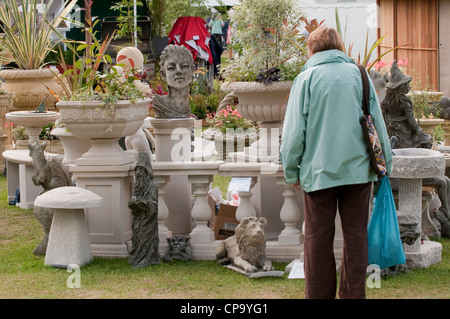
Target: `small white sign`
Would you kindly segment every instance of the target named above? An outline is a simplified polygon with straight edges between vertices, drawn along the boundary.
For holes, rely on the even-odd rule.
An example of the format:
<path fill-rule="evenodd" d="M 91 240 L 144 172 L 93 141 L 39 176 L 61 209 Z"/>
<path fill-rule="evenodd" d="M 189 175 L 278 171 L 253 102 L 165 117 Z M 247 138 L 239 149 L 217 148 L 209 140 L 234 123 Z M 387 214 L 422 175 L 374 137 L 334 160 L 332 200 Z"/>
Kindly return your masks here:
<path fill-rule="evenodd" d="M 304 270 L 304 266 L 303 262 L 297 260 L 293 262 L 292 268 L 289 274 L 288 279 L 300 279 L 305 278 Z"/>
<path fill-rule="evenodd" d="M 251 187 L 251 182 L 252 178 L 250 177 L 232 177 L 232 178 L 229 184 L 228 191 L 230 192 L 234 190 L 235 191 L 250 191 Z"/>

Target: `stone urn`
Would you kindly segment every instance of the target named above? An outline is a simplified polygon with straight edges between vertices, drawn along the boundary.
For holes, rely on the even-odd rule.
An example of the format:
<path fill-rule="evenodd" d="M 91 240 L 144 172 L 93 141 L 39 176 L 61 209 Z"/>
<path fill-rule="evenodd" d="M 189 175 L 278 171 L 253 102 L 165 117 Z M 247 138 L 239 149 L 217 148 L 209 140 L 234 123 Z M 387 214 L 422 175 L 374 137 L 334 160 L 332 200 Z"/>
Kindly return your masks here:
<path fill-rule="evenodd" d="M 433 137 L 433 132 L 435 127 L 439 125 L 444 125 L 445 121 L 444 119 L 440 119 L 436 118 L 437 119 L 418 119 L 419 124 L 422 129 L 424 132 L 432 137 Z"/>
<path fill-rule="evenodd" d="M 5 127 L 6 121 L 5 114 L 9 111 L 12 106 L 13 100 L 13 94 L 9 93 L 8 94 L 4 94 L 0 95 L 0 161 L 1 161 L 0 165 L 0 169 L 2 169 L 3 171 L 4 166 L 3 162 L 4 162 L 1 154 L 4 150 L 5 148 L 5 144 L 11 143 L 10 138 L 11 140 L 10 132 L 5 132 L 10 134 L 3 134 L 5 133 L 3 128 Z"/>
<path fill-rule="evenodd" d="M 61 101 L 57 103 L 61 117 L 61 122 L 65 124 L 67 128 L 76 138 L 81 139 L 90 140 L 92 144 L 88 151 L 79 158 L 75 160 L 75 165 L 121 165 L 131 163 L 135 161 L 135 157 L 129 154 L 122 149 L 118 143 L 119 138 L 135 134 L 142 125 L 148 114 L 148 108 L 150 99 L 145 99 L 134 102 L 127 100 L 121 100 L 115 103 L 112 108 L 100 101 Z"/>
<path fill-rule="evenodd" d="M 65 91 L 58 81 L 53 71 L 47 68 L 42 69 L 28 70 L 22 70 L 12 69 L 0 71 L 0 78 L 5 80 L 2 87 L 9 92 L 15 93 L 13 108 L 19 110 L 35 110 L 44 99 L 45 97 L 45 106 L 46 110 L 55 110 L 55 103 L 58 101 L 48 89 L 52 90 L 57 95 L 61 97 L 65 95 Z"/>
<path fill-rule="evenodd" d="M 265 84 L 257 82 L 226 82 L 222 85 L 221 89 L 226 92 L 233 92 L 237 97 L 239 101 L 237 108 L 240 114 L 248 120 L 260 122 L 260 131 L 261 135 L 259 139 L 251 145 L 248 154 L 256 154 L 257 161 L 279 161 L 279 144 L 282 130 L 282 126 L 292 85 L 292 81 L 282 81 L 280 82 L 273 82 L 270 84 Z"/>
<path fill-rule="evenodd" d="M 62 163 L 66 165 L 74 164 L 76 159 L 81 157 L 85 153 L 89 150 L 92 145 L 91 141 L 87 139 L 80 139 L 76 137 L 69 131 L 63 127 L 56 127 L 51 131 L 51 135 L 57 136 L 62 145 L 64 157 Z"/>
<path fill-rule="evenodd" d="M 215 146 L 217 155 L 217 160 L 222 161 L 226 161 L 230 160 L 229 155 L 231 153 L 244 151 L 244 147 L 248 147 L 259 139 L 256 130 L 239 134 L 240 133 L 234 134 L 222 133 L 219 129 L 210 128 L 202 132 L 202 138 L 206 140 L 214 141 Z"/>

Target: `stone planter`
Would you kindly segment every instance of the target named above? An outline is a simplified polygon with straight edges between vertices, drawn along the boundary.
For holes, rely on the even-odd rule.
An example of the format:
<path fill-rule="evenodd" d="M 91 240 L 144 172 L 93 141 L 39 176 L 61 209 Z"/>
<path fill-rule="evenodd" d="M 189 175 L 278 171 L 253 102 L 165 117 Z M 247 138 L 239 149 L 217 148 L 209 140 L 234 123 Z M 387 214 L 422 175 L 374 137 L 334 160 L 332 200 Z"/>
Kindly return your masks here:
<path fill-rule="evenodd" d="M 442 119 L 418 119 L 420 126 L 424 132 L 432 137 L 433 137 L 433 131 L 436 126 L 445 124 L 443 123 L 446 121 Z"/>
<path fill-rule="evenodd" d="M 65 124 L 69 131 L 77 138 L 90 140 L 93 144 L 88 151 L 75 161 L 75 165 L 121 165 L 134 162 L 135 157 L 127 153 L 120 147 L 117 141 L 122 137 L 133 135 L 142 125 L 148 114 L 148 107 L 150 100 L 146 99 L 133 103 L 127 100 L 119 101 L 115 103 L 114 108 L 115 115 L 111 115 L 111 110 L 104 108 L 103 102 L 99 101 L 62 101 L 57 103 L 61 117 L 61 122 Z"/>
<path fill-rule="evenodd" d="M 223 134 L 220 130 L 210 128 L 206 130 L 202 133 L 202 138 L 207 140 L 214 141 L 217 154 L 217 160 L 222 161 L 229 161 L 231 160 L 229 156 L 231 153 L 244 151 L 244 148 L 249 146 L 253 143 L 257 141 L 258 137 L 257 133 L 243 134 Z"/>
<path fill-rule="evenodd" d="M 445 146 L 450 146 L 450 120 L 446 120 L 448 119 L 444 120 L 444 126 L 443 124 L 444 134 L 445 138 L 444 143 Z"/>
<path fill-rule="evenodd" d="M 76 159 L 81 157 L 85 153 L 87 152 L 92 145 L 91 141 L 86 139 L 79 139 L 73 136 L 74 135 L 65 128 L 57 127 L 52 130 L 51 134 L 59 138 L 59 142 L 62 144 L 63 150 L 62 154 L 64 155 L 63 164 L 65 165 L 74 164 Z"/>
<path fill-rule="evenodd" d="M 49 91 L 47 87 L 53 91 L 57 95 L 61 97 L 65 94 L 62 86 L 60 85 L 53 72 L 49 69 L 26 70 L 4 70 L 0 71 L 0 78 L 5 79 L 2 87 L 7 91 L 15 94 L 14 102 L 13 105 L 14 109 L 23 110 L 35 110 L 42 101 L 46 98 L 45 103 L 46 110 L 55 110 L 56 99 Z"/>
<path fill-rule="evenodd" d="M 3 171 L 4 167 L 5 167 L 4 162 L 2 155 L 6 145 L 11 145 L 11 136 L 10 131 L 5 132 L 8 134 L 3 134 L 5 133 L 3 129 L 5 127 L 6 121 L 5 114 L 11 109 L 13 100 L 13 94 L 9 93 L 4 95 L 0 95 L 0 170 Z"/>
<path fill-rule="evenodd" d="M 251 145 L 252 150 L 248 153 L 257 154 L 257 161 L 279 161 L 279 141 L 281 136 L 282 126 L 286 110 L 288 99 L 292 85 L 290 80 L 285 82 L 274 82 L 268 85 L 256 82 L 225 82 L 220 88 L 226 92 L 233 92 L 238 98 L 239 102 L 237 108 L 240 114 L 247 119 L 260 122 L 260 127 L 261 137 Z"/>
<path fill-rule="evenodd" d="M 29 140 L 17 140 L 13 143 L 15 143 L 14 150 L 28 150 L 28 144 Z"/>

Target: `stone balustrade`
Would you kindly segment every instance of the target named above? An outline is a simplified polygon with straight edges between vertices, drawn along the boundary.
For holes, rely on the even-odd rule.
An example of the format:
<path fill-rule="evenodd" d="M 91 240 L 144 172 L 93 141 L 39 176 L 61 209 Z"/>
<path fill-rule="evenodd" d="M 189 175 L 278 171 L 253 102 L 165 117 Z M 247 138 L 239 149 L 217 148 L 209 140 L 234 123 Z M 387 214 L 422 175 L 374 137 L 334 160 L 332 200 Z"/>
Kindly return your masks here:
<path fill-rule="evenodd" d="M 248 177 L 252 179 L 250 191 L 239 191 L 240 203 L 236 212 L 236 217 L 238 221 L 247 216 L 259 216 L 251 200 L 253 193 L 253 187 L 261 176 L 270 175 L 276 178 L 276 187 L 282 187 L 281 209 L 277 214 L 284 224 L 284 228 L 276 239 L 267 241 L 266 255 L 272 260 L 281 261 L 290 261 L 295 258 L 299 258 L 302 250 L 301 232 L 297 226 L 301 219 L 300 210 L 294 198 L 295 193 L 291 186 L 285 184 L 281 166 L 265 163 L 236 163 L 209 161 L 197 162 L 172 162 L 156 161 L 152 163 L 155 179 L 159 186 L 159 213 L 158 217 L 160 245 L 160 253 L 163 254 L 167 248 L 167 238 L 171 237 L 173 232 L 165 225 L 171 213 L 167 208 L 165 197 L 165 187 L 172 176 L 186 176 L 192 190 L 193 202 L 191 213 L 195 226 L 190 233 L 193 259 L 216 259 L 215 251 L 220 241 L 215 239 L 213 230 L 208 226 L 208 222 L 212 215 L 212 210 L 207 201 L 207 197 L 214 175 L 241 177 Z M 268 223 L 272 222 L 269 216 Z"/>

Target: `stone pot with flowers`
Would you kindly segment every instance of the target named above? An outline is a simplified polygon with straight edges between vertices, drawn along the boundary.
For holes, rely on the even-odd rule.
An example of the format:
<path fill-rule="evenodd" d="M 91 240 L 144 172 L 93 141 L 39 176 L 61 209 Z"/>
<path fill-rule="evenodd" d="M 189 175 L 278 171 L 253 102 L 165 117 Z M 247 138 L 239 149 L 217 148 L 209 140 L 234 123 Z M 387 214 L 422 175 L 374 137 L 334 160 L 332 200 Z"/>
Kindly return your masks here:
<path fill-rule="evenodd" d="M 118 139 L 135 134 L 142 125 L 148 115 L 151 98 L 148 93 L 149 88 L 144 89 L 136 74 L 136 69 L 127 67 L 123 62 L 112 66 L 110 56 L 105 53 L 112 37 L 108 37 L 100 43 L 95 37 L 93 31 L 94 26 L 89 11 L 86 11 L 85 19 L 86 43 L 76 46 L 69 42 L 65 42 L 78 59 L 71 68 L 62 64 L 64 70 L 61 79 L 67 95 L 57 103 L 61 116 L 61 121 L 76 138 L 90 140 L 92 145 L 88 151 L 74 162 L 78 165 L 121 165 L 133 162 L 135 158 L 121 148 L 117 142 Z"/>
<path fill-rule="evenodd" d="M 210 127 L 201 134 L 203 139 L 214 141 L 218 160 L 228 161 L 232 160 L 230 156 L 232 152 L 242 152 L 244 148 L 249 146 L 254 142 L 258 140 L 259 125 L 257 122 L 253 122 L 244 118 L 234 106 L 228 105 L 217 113 L 207 114 L 207 121 Z"/>
<path fill-rule="evenodd" d="M 277 133 L 281 135 L 281 128 L 284 118 L 292 82 L 299 73 L 307 59 L 307 52 L 305 44 L 306 36 L 300 28 L 316 28 L 320 25 L 314 19 L 314 22 L 306 20 L 296 0 L 242 0 L 230 14 L 233 28 L 232 45 L 233 51 L 240 53 L 221 73 L 221 77 L 225 80 L 221 87 L 223 91 L 237 96 L 239 102 L 236 107 L 240 114 L 248 120 L 260 122 L 262 136 L 253 147 L 261 158 L 270 153 L 269 141 L 278 139 L 270 135 Z M 273 156 L 278 158 L 278 151 L 275 149 Z"/>

